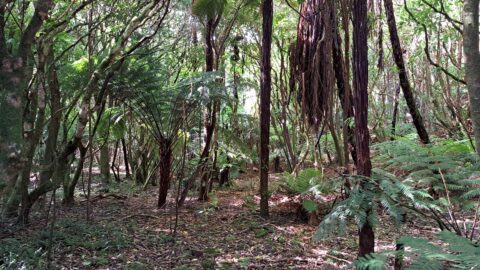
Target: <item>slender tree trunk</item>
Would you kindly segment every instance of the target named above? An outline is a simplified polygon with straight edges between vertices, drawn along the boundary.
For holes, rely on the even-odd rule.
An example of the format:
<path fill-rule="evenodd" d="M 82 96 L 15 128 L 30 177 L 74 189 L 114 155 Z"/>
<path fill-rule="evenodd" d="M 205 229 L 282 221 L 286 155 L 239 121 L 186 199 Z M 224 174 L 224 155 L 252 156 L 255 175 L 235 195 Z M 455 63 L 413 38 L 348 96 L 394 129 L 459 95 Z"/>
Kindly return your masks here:
<path fill-rule="evenodd" d="M 208 189 L 209 184 L 208 161 L 210 154 L 211 142 L 212 142 L 215 129 L 216 121 L 216 110 L 217 101 L 212 101 L 207 105 L 207 109 L 205 113 L 204 125 L 205 131 L 205 145 L 201 155 L 203 166 L 201 169 L 201 178 L 199 194 L 198 201 L 208 201 Z M 205 36 L 205 48 L 206 72 L 210 72 L 214 70 L 215 57 L 214 52 L 214 46 L 213 41 L 215 30 L 218 23 L 219 18 L 209 18 L 206 23 Z M 188 187 L 185 188 L 188 190 Z"/>
<path fill-rule="evenodd" d="M 392 116 L 391 133 L 391 139 L 392 141 L 395 140 L 396 128 L 396 124 L 398 116 L 399 98 L 400 90 L 400 86 L 398 86 L 395 91 L 394 97 L 394 101 L 393 99 L 394 104 Z"/>
<path fill-rule="evenodd" d="M 51 67 L 47 70 L 48 82 L 48 88 L 50 92 L 50 100 L 49 98 L 51 115 L 48 128 L 48 135 L 45 144 L 45 152 L 41 162 L 40 181 L 39 185 L 45 184 L 52 176 L 54 170 L 55 154 L 57 146 L 58 133 L 60 128 L 60 124 L 62 115 L 61 106 L 61 97 L 59 84 L 56 69 L 53 62 L 54 58 L 53 49 L 51 48 L 47 56 L 47 66 Z"/>
<path fill-rule="evenodd" d="M 212 144 L 213 138 L 216 122 L 216 106 L 217 102 L 213 102 L 207 109 L 204 120 L 205 122 L 204 127 L 205 125 L 205 144 L 202 153 L 200 157 L 201 161 L 201 182 L 199 196 L 199 201 L 208 201 L 208 180 L 209 182 L 208 175 L 209 175 L 208 170 L 208 161 L 210 154 L 210 149 Z M 184 188 L 188 191 L 188 187 Z M 181 199 L 185 200 L 183 199 L 183 193 Z"/>
<path fill-rule="evenodd" d="M 354 97 L 356 142 L 357 152 L 357 168 L 358 174 L 369 178 L 371 174 L 371 167 L 369 143 L 368 116 L 368 50 L 367 37 L 368 33 L 367 8 L 366 0 L 354 0 L 353 19 L 353 39 L 354 43 L 353 50 L 353 77 L 355 93 Z M 359 255 L 362 256 L 374 252 L 374 232 L 371 223 L 366 218 L 366 221 L 359 230 Z M 372 210 L 367 208 L 366 215 L 368 216 Z"/>
<path fill-rule="evenodd" d="M 464 27 L 463 31 L 465 62 L 465 72 L 470 102 L 470 109 L 473 125 L 476 150 L 477 154 L 480 155 L 480 63 L 479 40 L 479 33 L 478 35 L 479 27 L 479 0 L 464 0 L 464 14 L 463 23 Z"/>
<path fill-rule="evenodd" d="M 264 217 L 268 217 L 269 213 L 268 199 L 269 199 L 268 185 L 269 161 L 270 112 L 271 94 L 271 52 L 272 36 L 273 14 L 273 0 L 264 0 L 262 3 L 262 37 L 261 60 L 261 73 L 260 96 L 260 177 L 260 214 Z"/>
<path fill-rule="evenodd" d="M 65 184 L 64 187 L 64 192 L 63 199 L 62 203 L 70 206 L 74 204 L 75 200 L 74 196 L 75 194 L 75 189 L 79 179 L 80 179 L 84 166 L 86 156 L 87 152 L 87 148 L 85 147 L 80 147 L 79 149 L 80 153 L 80 157 L 72 179 Z M 89 158 L 93 158 L 92 156 Z"/>
<path fill-rule="evenodd" d="M 393 5 L 392 0 L 384 0 L 385 8 L 385 12 L 387 17 L 387 21 L 390 34 L 390 38 L 393 50 L 393 56 L 398 69 L 398 73 L 401 87 L 410 113 L 412 117 L 414 126 L 415 126 L 420 139 L 424 144 L 430 143 L 428 134 L 426 129 L 424 123 L 423 119 L 416 105 L 414 94 L 409 81 L 408 76 L 403 57 L 403 53 L 398 35 L 397 30 Z"/>
<path fill-rule="evenodd" d="M 126 145 L 125 138 L 122 138 L 121 140 L 123 152 L 124 163 L 126 175 L 126 178 L 130 178 L 130 170 L 129 166 L 128 153 Z"/>
<path fill-rule="evenodd" d="M 354 117 L 351 86 L 350 86 L 347 69 L 346 62 L 345 60 L 349 61 L 349 59 L 344 58 L 341 46 L 342 42 L 338 26 L 338 21 L 335 14 L 335 7 L 332 10 L 332 26 L 334 32 L 332 41 L 333 43 L 333 54 L 332 52 L 333 60 L 333 64 L 338 92 L 339 97 L 343 112 L 343 120 L 342 129 L 344 140 L 344 155 L 345 165 L 349 164 L 349 155 L 351 152 L 353 162 L 356 162 L 355 137 L 353 128 L 349 124 L 350 120 Z M 346 46 L 345 51 L 350 50 Z"/>

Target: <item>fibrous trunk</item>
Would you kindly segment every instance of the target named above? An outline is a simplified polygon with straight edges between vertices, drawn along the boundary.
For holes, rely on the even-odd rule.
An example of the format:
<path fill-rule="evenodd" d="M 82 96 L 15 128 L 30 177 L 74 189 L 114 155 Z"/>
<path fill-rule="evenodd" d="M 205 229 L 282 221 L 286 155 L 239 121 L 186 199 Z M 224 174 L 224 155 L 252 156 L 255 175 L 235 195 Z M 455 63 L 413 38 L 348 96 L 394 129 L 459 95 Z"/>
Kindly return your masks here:
<path fill-rule="evenodd" d="M 167 139 L 163 139 L 160 143 L 160 163 L 159 167 L 160 171 L 159 188 L 158 202 L 157 206 L 160 208 L 165 206 L 167 198 L 168 192 L 170 186 L 171 178 L 172 155 L 173 147 L 171 140 Z"/>
<path fill-rule="evenodd" d="M 265 217 L 269 216 L 268 201 L 268 183 L 269 161 L 270 112 L 271 94 L 271 52 L 272 36 L 273 14 L 273 0 L 264 0 L 262 6 L 262 37 L 261 60 L 261 73 L 260 96 L 260 191 L 260 214 Z"/>
<path fill-rule="evenodd" d="M 368 31 L 367 24 L 367 5 L 365 0 L 355 0 L 353 12 L 353 43 L 353 76 L 355 95 L 354 95 L 356 143 L 357 151 L 357 168 L 358 174 L 369 178 L 371 174 L 371 166 L 369 144 L 368 115 L 368 50 L 367 37 Z M 368 219 L 366 220 L 359 230 L 359 255 L 362 256 L 374 252 L 374 231 Z M 372 209 L 367 209 L 365 214 L 369 216 Z"/>

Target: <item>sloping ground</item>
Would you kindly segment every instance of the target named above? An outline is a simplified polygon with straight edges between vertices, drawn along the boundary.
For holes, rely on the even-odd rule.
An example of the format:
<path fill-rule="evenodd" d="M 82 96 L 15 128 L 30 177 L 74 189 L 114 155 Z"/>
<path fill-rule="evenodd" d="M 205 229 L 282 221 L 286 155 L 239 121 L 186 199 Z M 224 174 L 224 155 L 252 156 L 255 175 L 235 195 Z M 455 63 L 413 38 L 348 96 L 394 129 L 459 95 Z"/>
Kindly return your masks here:
<path fill-rule="evenodd" d="M 1 241 L 0 251 L 10 244 L 12 249 L 27 250 L 18 256 L 21 260 L 12 262 L 15 256 L 3 259 L 3 264 L 10 263 L 13 270 L 24 260 L 38 268 L 47 267 L 48 247 L 51 246 L 52 265 L 65 269 L 336 269 L 354 260 L 357 248 L 356 239 L 356 230 L 353 225 L 346 237 L 339 237 L 329 240 L 314 242 L 312 238 L 316 228 L 302 223 L 295 218 L 295 208 L 286 198 L 277 200 L 286 202 L 273 205 L 271 219 L 265 220 L 256 214 L 255 177 L 243 177 L 235 182 L 234 187 L 216 192 L 209 203 L 201 203 L 193 199 L 187 201 L 186 206 L 179 210 L 177 226 L 175 208 L 172 202 L 166 209 L 157 210 L 155 206 L 156 198 L 155 190 L 139 192 L 126 199 L 119 197 L 98 197 L 92 202 L 93 221 L 89 224 L 85 221 L 86 213 L 86 202 L 82 201 L 72 208 L 58 207 L 56 226 L 54 232 L 44 225 L 46 221 L 39 218 L 29 228 L 17 231 Z M 377 229 L 378 249 L 392 249 L 400 231 L 396 227 L 390 226 Z M 415 235 L 432 235 L 429 228 L 419 227 Z M 386 219 L 379 224 L 390 224 Z"/>

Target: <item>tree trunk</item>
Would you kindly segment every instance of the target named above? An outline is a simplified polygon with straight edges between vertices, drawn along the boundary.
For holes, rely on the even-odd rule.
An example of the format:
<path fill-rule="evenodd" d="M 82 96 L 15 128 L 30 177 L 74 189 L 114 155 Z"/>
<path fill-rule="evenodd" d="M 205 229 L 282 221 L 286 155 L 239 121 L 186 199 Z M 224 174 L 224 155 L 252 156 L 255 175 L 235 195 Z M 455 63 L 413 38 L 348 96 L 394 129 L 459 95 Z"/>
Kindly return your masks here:
<path fill-rule="evenodd" d="M 169 186 L 171 181 L 172 157 L 173 148 L 171 140 L 167 139 L 163 139 L 160 143 L 160 167 L 159 165 L 160 172 L 159 189 L 158 202 L 157 207 L 160 208 L 165 206 L 167 198 Z"/>
<path fill-rule="evenodd" d="M 74 204 L 75 200 L 74 195 L 75 193 L 75 189 L 79 179 L 82 174 L 83 169 L 87 151 L 87 147 L 80 147 L 79 149 L 80 153 L 80 157 L 73 177 L 71 181 L 67 181 L 64 186 L 64 192 L 63 199 L 62 203 L 66 205 L 71 206 Z M 90 157 L 90 159 L 92 158 L 94 157 Z"/>
<path fill-rule="evenodd" d="M 205 120 L 204 118 L 205 124 L 205 144 L 202 153 L 200 157 L 201 166 L 201 182 L 199 194 L 199 201 L 208 201 L 208 181 L 209 183 L 208 174 L 208 161 L 210 154 L 210 150 L 213 139 L 214 132 L 216 123 L 216 110 L 217 102 L 212 102 L 209 106 L 205 115 Z M 187 190 L 190 187 L 186 187 Z M 182 199 L 184 200 L 182 193 Z"/>
<path fill-rule="evenodd" d="M 269 214 L 268 201 L 269 197 L 268 186 L 269 160 L 270 113 L 271 93 L 271 50 L 272 36 L 273 14 L 273 0 L 264 0 L 262 4 L 262 32 L 261 65 L 260 103 L 260 186 L 260 215 L 267 218 Z"/>
<path fill-rule="evenodd" d="M 334 32 L 332 41 L 333 43 L 333 54 L 332 52 L 333 60 L 333 64 L 338 92 L 339 97 L 343 112 L 343 122 L 342 126 L 344 139 L 344 157 L 345 165 L 349 164 L 349 152 L 352 156 L 353 162 L 356 162 L 356 153 L 354 139 L 355 137 L 353 128 L 349 124 L 349 119 L 353 119 L 354 115 L 352 101 L 353 98 L 351 88 L 347 74 L 345 59 L 342 52 L 340 35 L 338 27 L 338 21 L 335 15 L 335 8 L 332 8 L 332 20 L 333 32 Z M 345 50 L 349 50 L 349 48 L 345 48 Z"/>
<path fill-rule="evenodd" d="M 128 157 L 128 152 L 127 150 L 125 138 L 122 138 L 121 140 L 123 152 L 124 163 L 126 175 L 127 180 L 129 177 L 130 179 L 130 171 Z"/>
<path fill-rule="evenodd" d="M 368 50 L 367 37 L 368 33 L 367 8 L 366 0 L 355 0 L 353 12 L 353 39 L 354 43 L 353 50 L 353 77 L 355 93 L 354 97 L 355 115 L 355 123 L 357 155 L 357 168 L 358 174 L 369 178 L 371 174 L 371 167 L 369 143 L 368 116 Z M 359 231 L 359 255 L 362 256 L 374 252 L 374 231 L 370 223 L 367 218 Z M 367 208 L 366 215 L 368 216 L 372 210 Z"/>
<path fill-rule="evenodd" d="M 393 102 L 394 102 L 393 112 L 392 115 L 391 134 L 391 139 L 392 141 L 395 140 L 396 128 L 396 124 L 398 116 L 399 97 L 400 91 L 400 87 L 399 85 L 395 91 L 394 98 Z"/>
<path fill-rule="evenodd" d="M 417 108 L 414 95 L 409 81 L 403 57 L 403 53 L 398 35 L 397 30 L 393 5 L 392 0 L 384 0 L 385 8 L 385 12 L 387 17 L 387 21 L 390 34 L 390 38 L 393 50 L 394 60 L 398 69 L 399 81 L 410 113 L 412 117 L 414 126 L 415 126 L 420 139 L 424 144 L 430 143 L 428 134 L 424 125 L 423 119 L 420 113 Z"/>
<path fill-rule="evenodd" d="M 23 132 L 25 127 L 23 127 L 23 112 L 27 103 L 25 92 L 33 73 L 33 57 L 32 48 L 37 34 L 54 5 L 54 1 L 50 0 L 38 0 L 35 4 L 33 14 L 25 30 L 21 35 L 17 48 L 15 48 L 15 55 L 10 55 L 6 47 L 5 38 L 5 5 L 2 3 L 0 11 L 0 16 L 1 20 L 0 25 L 0 61 L 3 65 L 0 69 L 0 116 L 0 128 L 0 191 L 7 193 L 13 188 L 19 175 L 23 168 L 25 159 L 21 151 L 24 143 Z M 3 191 L 4 187 L 8 190 Z"/>
<path fill-rule="evenodd" d="M 107 186 L 110 181 L 110 163 L 108 139 L 108 135 L 106 134 L 102 134 L 101 136 L 103 141 L 100 147 L 100 155 L 99 164 L 102 183 L 106 186 Z"/>
<path fill-rule="evenodd" d="M 201 178 L 199 194 L 198 201 L 208 201 L 208 189 L 209 184 L 208 161 L 210 154 L 211 143 L 213 139 L 213 135 L 215 128 L 216 123 L 217 101 L 212 101 L 207 106 L 207 110 L 205 113 L 204 125 L 205 131 L 205 145 L 201 155 L 201 159 L 204 166 L 201 169 Z M 208 18 L 205 31 L 205 56 L 206 64 L 205 68 L 206 72 L 210 72 L 214 70 L 214 66 L 215 60 L 213 39 L 216 27 L 219 21 L 219 17 L 217 18 Z M 188 191 L 188 186 L 186 188 Z"/>
<path fill-rule="evenodd" d="M 48 80 L 48 88 L 50 92 L 50 106 L 51 116 L 48 128 L 48 135 L 45 144 L 45 152 L 41 163 L 40 180 L 40 185 L 45 184 L 52 176 L 54 170 L 55 154 L 58 136 L 62 114 L 61 107 L 61 99 L 60 88 L 57 76 L 56 68 L 53 62 L 54 58 L 53 49 L 51 48 L 47 56 L 47 66 L 50 66 L 47 72 Z"/>
<path fill-rule="evenodd" d="M 480 155 L 480 63 L 479 40 L 479 33 L 478 35 L 479 27 L 479 0 L 464 0 L 464 14 L 463 23 L 464 27 L 463 31 L 465 62 L 465 73 L 470 103 L 470 111 L 474 130 L 475 146 L 477 154 Z"/>
<path fill-rule="evenodd" d="M 28 188 L 30 183 L 30 179 L 34 156 L 43 131 L 46 104 L 45 97 L 46 96 L 44 78 L 45 80 L 45 56 L 43 46 L 39 46 L 38 50 L 37 77 L 37 85 L 28 93 L 27 100 L 27 107 L 23 115 L 24 136 L 24 141 L 22 149 L 23 166 L 17 179 L 14 187 L 4 208 L 4 216 L 12 216 L 16 215 L 20 202 L 26 203 L 25 202 L 28 196 Z"/>

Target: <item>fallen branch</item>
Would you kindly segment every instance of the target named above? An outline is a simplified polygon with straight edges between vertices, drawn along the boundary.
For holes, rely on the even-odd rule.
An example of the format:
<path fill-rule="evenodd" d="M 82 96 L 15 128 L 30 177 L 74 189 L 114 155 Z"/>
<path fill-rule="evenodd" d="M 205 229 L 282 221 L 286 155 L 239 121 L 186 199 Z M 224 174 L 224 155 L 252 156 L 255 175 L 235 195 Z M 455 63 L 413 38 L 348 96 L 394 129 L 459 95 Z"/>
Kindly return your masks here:
<path fill-rule="evenodd" d="M 146 217 L 156 219 L 160 218 L 157 216 L 146 214 L 136 213 L 138 214 L 135 214 L 129 215 L 119 219 L 118 221 L 122 221 L 127 219 L 139 216 L 142 217 Z"/>

